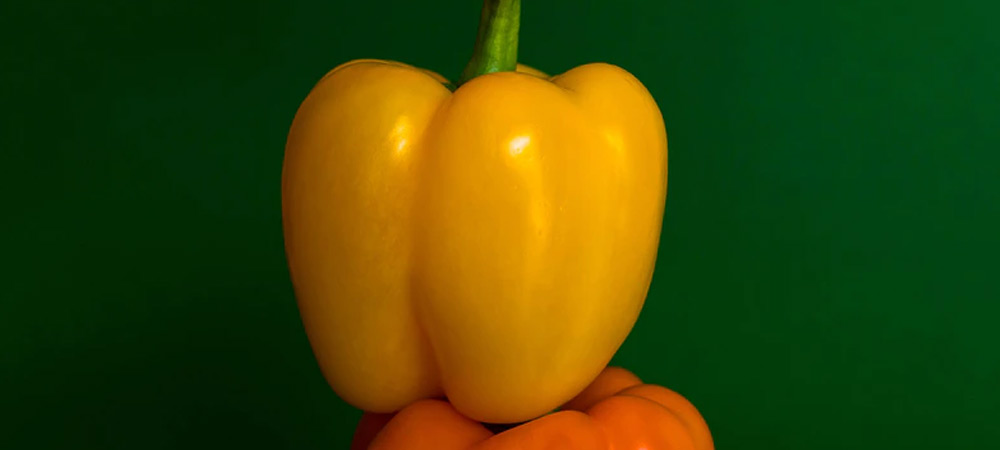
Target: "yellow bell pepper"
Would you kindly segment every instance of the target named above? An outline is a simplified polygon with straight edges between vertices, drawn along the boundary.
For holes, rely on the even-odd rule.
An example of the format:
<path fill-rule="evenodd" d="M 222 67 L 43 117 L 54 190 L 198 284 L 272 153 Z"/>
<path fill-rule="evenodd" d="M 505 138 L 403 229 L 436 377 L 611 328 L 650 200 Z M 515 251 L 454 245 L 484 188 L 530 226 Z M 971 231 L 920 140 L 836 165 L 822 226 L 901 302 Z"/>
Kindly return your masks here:
<path fill-rule="evenodd" d="M 335 392 L 352 405 L 371 412 L 392 412 L 420 399 L 446 395 L 458 411 L 478 421 L 508 423 L 536 418 L 574 397 L 600 373 L 632 328 L 647 293 L 655 262 L 666 192 L 667 140 L 659 108 L 642 84 L 626 71 L 608 64 L 588 64 L 551 78 L 526 67 L 515 73 L 509 42 L 510 26 L 496 23 L 516 0 L 487 0 L 473 65 L 495 66 L 468 70 L 464 82 L 452 93 L 442 76 L 393 61 L 361 60 L 339 65 L 318 82 L 298 110 L 288 136 L 283 174 L 283 215 L 287 256 L 303 323 L 322 371 Z"/>

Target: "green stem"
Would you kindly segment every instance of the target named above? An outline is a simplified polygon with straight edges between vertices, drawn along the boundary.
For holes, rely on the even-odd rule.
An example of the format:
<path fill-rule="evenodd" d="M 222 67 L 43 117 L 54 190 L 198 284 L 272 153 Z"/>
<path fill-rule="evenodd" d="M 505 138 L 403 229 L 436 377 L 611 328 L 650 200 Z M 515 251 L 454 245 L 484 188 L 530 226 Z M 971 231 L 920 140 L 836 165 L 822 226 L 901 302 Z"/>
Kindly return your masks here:
<path fill-rule="evenodd" d="M 495 72 L 516 70 L 520 7 L 520 0 L 484 0 L 479 28 L 473 54 L 468 64 L 462 73 L 457 85 L 461 85 L 478 76 Z"/>

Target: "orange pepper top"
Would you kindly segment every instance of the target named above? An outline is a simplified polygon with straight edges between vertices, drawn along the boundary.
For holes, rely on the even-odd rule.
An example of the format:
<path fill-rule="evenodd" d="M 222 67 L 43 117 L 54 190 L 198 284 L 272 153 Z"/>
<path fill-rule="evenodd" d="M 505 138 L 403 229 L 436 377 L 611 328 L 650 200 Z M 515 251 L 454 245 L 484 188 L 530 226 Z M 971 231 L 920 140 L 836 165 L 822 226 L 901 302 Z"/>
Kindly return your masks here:
<path fill-rule="evenodd" d="M 581 393 L 558 411 L 495 434 L 482 424 L 462 415 L 445 400 L 420 400 L 394 414 L 366 413 L 360 421 L 351 446 L 351 450 L 374 449 L 496 450 L 513 449 L 529 450 L 558 448 L 632 450 L 715 450 L 707 424 L 695 407 L 680 394 L 661 386 L 646 384 L 630 372 L 620 368 L 608 367 Z"/>

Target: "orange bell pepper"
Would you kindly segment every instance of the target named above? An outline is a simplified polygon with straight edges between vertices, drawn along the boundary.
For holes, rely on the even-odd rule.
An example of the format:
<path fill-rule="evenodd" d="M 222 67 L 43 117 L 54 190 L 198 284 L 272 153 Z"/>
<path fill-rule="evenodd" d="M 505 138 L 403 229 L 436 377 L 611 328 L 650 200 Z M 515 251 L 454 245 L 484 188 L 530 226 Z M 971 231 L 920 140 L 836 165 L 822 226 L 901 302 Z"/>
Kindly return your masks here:
<path fill-rule="evenodd" d="M 449 402 L 434 399 L 417 401 L 395 414 L 366 413 L 361 418 L 350 449 L 395 450 L 504 450 L 509 449 L 532 450 L 550 449 L 639 450 L 714 450 L 714 444 L 706 422 L 696 408 L 680 394 L 661 386 L 645 384 L 630 371 L 609 366 L 587 388 L 558 411 L 495 434 L 483 424 L 460 414 Z"/>

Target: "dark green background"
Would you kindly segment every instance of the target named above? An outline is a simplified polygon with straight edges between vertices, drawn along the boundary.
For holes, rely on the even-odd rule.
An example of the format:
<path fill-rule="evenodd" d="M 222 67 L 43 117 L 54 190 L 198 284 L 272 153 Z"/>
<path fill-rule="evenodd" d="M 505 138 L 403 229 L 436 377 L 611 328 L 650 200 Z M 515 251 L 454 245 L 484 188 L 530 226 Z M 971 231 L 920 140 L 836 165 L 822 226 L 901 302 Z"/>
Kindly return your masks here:
<path fill-rule="evenodd" d="M 619 64 L 643 81 L 660 104 L 670 137 L 670 188 L 656 273 L 642 317 L 615 360 L 649 381 L 671 387 L 688 396 L 706 416 L 720 449 L 986 448 L 1000 439 L 998 298 L 1000 106 L 1000 3 L 988 1 L 627 1 L 524 1 L 520 60 L 555 74 L 591 60 Z M 326 70 L 355 57 L 396 59 L 457 76 L 470 53 L 479 15 L 480 1 L 98 1 L 61 4 L 23 0 L 0 5 L 4 253 L 0 343 L 2 448 L 345 448 L 359 413 L 339 400 L 320 377 L 297 314 L 283 256 L 279 187 L 284 139 L 297 105 Z"/>

